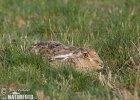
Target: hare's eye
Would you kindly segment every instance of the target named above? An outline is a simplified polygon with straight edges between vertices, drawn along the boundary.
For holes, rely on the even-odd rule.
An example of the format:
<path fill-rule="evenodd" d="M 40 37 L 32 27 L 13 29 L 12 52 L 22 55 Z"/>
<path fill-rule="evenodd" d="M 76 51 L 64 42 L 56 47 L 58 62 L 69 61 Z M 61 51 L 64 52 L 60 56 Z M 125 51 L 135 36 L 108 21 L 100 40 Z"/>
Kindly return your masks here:
<path fill-rule="evenodd" d="M 87 58 L 88 56 L 88 54 L 86 53 L 84 53 L 84 57 Z"/>

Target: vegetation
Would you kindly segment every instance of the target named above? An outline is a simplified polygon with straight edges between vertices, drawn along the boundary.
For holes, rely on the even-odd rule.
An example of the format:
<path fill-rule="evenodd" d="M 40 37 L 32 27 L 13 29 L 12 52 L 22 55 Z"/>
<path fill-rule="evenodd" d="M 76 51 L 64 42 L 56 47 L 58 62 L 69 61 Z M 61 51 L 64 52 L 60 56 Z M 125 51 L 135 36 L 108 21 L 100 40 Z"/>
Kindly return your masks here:
<path fill-rule="evenodd" d="M 29 89 L 30 89 L 35 95 L 36 91 L 44 91 L 45 97 L 48 99 L 64 100 L 75 99 L 84 100 L 88 99 L 107 100 L 118 99 L 122 100 L 124 99 L 128 100 L 128 98 L 131 100 L 138 99 L 140 95 L 140 73 L 129 69 L 126 63 L 130 57 L 132 57 L 138 53 L 137 46 L 140 45 L 140 0 L 0 0 L 0 84 L 7 84 L 15 82 L 16 83 L 25 85 Z M 46 60 L 40 56 L 32 55 L 28 55 L 25 51 L 27 47 L 34 43 L 38 41 L 43 41 L 46 40 L 54 40 L 59 41 L 63 43 L 77 46 L 82 47 L 86 47 L 93 48 L 97 51 L 104 62 L 106 64 L 101 76 L 98 71 L 93 71 L 89 73 L 84 73 L 76 72 L 75 70 L 68 66 L 63 67 L 56 69 L 50 66 Z"/>

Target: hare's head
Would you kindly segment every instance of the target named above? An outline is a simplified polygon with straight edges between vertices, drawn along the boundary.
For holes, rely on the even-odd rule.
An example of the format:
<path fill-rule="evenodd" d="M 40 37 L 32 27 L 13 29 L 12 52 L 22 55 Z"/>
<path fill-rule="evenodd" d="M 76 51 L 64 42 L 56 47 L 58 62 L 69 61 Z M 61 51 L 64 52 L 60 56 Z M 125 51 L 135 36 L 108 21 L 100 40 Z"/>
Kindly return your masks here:
<path fill-rule="evenodd" d="M 74 51 L 76 52 L 72 53 L 75 54 L 76 58 L 74 61 L 78 67 L 78 68 L 89 69 L 102 69 L 104 65 L 103 66 L 103 62 L 100 58 L 96 51 L 94 50 L 87 49 L 83 48 L 80 48 Z"/>

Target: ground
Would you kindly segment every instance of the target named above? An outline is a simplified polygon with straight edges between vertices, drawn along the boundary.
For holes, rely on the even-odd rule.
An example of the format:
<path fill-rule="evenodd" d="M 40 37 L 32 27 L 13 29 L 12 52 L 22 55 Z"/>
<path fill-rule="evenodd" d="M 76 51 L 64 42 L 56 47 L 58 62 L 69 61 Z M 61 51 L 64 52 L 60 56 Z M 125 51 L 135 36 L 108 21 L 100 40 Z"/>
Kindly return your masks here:
<path fill-rule="evenodd" d="M 1 0 L 0 3 L 0 84 L 18 84 L 25 88 L 29 89 L 35 96 L 36 91 L 43 91 L 46 98 L 61 100 L 77 99 L 82 100 L 89 99 L 93 99 L 97 100 L 102 99 L 108 100 L 117 99 L 137 99 L 140 95 L 140 73 L 136 71 L 129 69 L 127 64 L 126 64 L 130 57 L 135 56 L 138 52 L 137 48 L 140 44 L 140 0 Z M 28 55 L 26 52 L 26 48 L 32 44 L 38 41 L 43 41 L 46 40 L 54 40 L 59 41 L 65 44 L 68 44 L 80 47 L 85 47 L 94 48 L 98 53 L 104 62 L 106 66 L 102 72 L 104 74 L 100 77 L 100 72 L 95 71 L 88 73 L 84 73 L 76 72 L 72 67 L 68 66 L 64 66 L 60 68 L 56 69 L 51 67 L 48 63 L 43 57 L 34 55 Z"/>

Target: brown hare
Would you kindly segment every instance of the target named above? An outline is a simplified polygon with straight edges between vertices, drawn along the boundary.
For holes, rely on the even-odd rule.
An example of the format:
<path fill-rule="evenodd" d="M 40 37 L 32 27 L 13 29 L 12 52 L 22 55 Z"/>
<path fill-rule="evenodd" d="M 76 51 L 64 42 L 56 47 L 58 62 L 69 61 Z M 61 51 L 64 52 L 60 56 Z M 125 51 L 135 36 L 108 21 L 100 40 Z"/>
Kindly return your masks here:
<path fill-rule="evenodd" d="M 86 48 L 80 48 L 72 46 L 65 45 L 59 42 L 53 41 L 43 41 L 45 42 L 40 42 L 35 44 L 28 48 L 28 51 L 36 54 L 41 54 L 45 55 L 50 62 L 50 63 L 54 63 L 55 65 L 59 65 L 58 63 L 72 64 L 75 65 L 75 69 L 79 71 L 86 71 L 92 69 L 99 69 L 103 68 L 103 62 L 98 55 L 95 50 L 91 49 L 93 50 Z"/>

